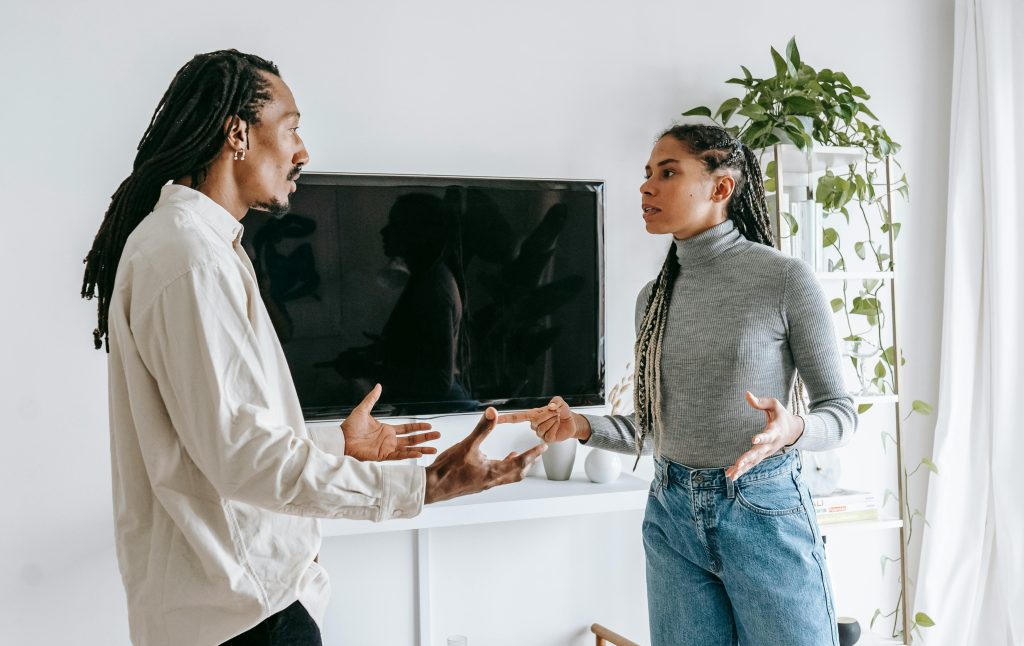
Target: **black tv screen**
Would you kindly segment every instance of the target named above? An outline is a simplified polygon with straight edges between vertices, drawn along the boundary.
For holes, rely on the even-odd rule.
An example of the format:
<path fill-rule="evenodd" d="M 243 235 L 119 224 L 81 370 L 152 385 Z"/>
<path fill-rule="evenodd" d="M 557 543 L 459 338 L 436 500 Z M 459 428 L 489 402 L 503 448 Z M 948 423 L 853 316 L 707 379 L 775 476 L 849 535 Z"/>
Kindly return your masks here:
<path fill-rule="evenodd" d="M 245 219 L 243 243 L 252 260 L 264 300 L 282 344 L 306 419 L 319 420 L 343 418 L 377 382 L 384 390 L 374 414 L 385 416 L 432 415 L 539 406 L 559 394 L 572 406 L 604 404 L 603 291 L 603 181 L 587 181 L 304 173 L 283 218 L 252 210 Z"/>

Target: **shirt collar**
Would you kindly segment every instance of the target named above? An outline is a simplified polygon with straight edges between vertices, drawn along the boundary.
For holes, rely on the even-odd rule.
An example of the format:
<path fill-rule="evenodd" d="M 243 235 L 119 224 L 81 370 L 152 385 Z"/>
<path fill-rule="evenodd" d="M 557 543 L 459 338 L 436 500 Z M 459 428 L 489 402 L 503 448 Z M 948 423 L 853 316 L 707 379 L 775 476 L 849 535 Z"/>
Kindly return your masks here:
<path fill-rule="evenodd" d="M 169 184 L 162 187 L 158 205 L 174 203 L 185 206 L 199 215 L 201 220 L 211 228 L 221 238 L 231 244 L 241 240 L 243 229 L 242 224 L 231 215 L 226 209 L 203 193 L 189 187 L 178 184 Z"/>

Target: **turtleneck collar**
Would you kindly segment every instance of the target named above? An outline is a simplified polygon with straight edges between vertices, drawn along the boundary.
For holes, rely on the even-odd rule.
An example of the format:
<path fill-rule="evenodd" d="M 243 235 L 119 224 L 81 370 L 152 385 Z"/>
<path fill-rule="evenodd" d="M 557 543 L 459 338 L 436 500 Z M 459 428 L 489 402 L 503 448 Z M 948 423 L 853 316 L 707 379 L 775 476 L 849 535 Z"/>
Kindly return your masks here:
<path fill-rule="evenodd" d="M 682 269 L 688 268 L 708 262 L 727 252 L 741 249 L 745 238 L 739 233 L 731 219 L 725 221 L 707 230 L 686 239 L 674 239 L 677 258 Z"/>

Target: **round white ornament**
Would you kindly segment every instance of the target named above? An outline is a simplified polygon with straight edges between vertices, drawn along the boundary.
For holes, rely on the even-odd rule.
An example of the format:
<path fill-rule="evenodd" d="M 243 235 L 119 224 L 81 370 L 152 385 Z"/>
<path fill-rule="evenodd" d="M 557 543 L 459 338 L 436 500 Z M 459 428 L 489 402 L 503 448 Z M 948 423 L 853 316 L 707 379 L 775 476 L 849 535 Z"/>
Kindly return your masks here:
<path fill-rule="evenodd" d="M 621 472 L 621 465 L 620 458 L 616 454 L 598 449 L 592 449 L 586 459 L 584 466 L 587 477 L 592 481 L 596 483 L 607 483 L 616 480 L 619 476 Z"/>

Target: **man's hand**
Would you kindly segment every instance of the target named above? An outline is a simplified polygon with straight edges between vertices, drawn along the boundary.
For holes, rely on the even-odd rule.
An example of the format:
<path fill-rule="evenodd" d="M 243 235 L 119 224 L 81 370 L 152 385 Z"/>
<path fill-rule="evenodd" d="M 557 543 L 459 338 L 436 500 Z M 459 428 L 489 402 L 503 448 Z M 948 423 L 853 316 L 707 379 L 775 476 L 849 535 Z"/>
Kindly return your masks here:
<path fill-rule="evenodd" d="M 505 414 L 498 417 L 498 423 L 512 423 L 528 421 L 540 439 L 547 443 L 558 442 L 570 439 L 585 441 L 591 437 L 591 428 L 589 422 L 581 415 L 572 412 L 567 403 L 560 396 L 555 396 L 548 405 L 516 413 Z"/>
<path fill-rule="evenodd" d="M 432 441 L 441 437 L 439 432 L 416 433 L 431 429 L 430 423 L 411 423 L 394 426 L 380 422 L 370 415 L 371 410 L 381 395 L 381 386 L 377 384 L 343 422 L 341 427 L 345 440 L 345 455 L 364 461 L 380 461 L 416 458 L 426 454 L 433 454 L 437 451 L 435 447 L 422 446 L 424 442 Z"/>
<path fill-rule="evenodd" d="M 763 431 L 751 439 L 753 447 L 742 455 L 735 464 L 727 468 L 725 472 L 726 476 L 735 481 L 763 460 L 777 453 L 780 449 L 796 442 L 803 433 L 804 423 L 801 417 L 792 415 L 776 398 L 758 398 L 748 391 L 745 396 L 747 403 L 753 408 L 764 411 L 766 415 L 766 425 Z"/>
<path fill-rule="evenodd" d="M 425 503 L 432 503 L 482 491 L 492 487 L 522 480 L 527 470 L 546 448 L 546 444 L 540 444 L 520 454 L 512 452 L 502 460 L 492 460 L 487 458 L 480 449 L 480 445 L 498 423 L 497 411 L 493 408 L 488 408 L 473 431 L 464 439 L 439 455 L 432 464 L 426 468 L 426 482 Z"/>

